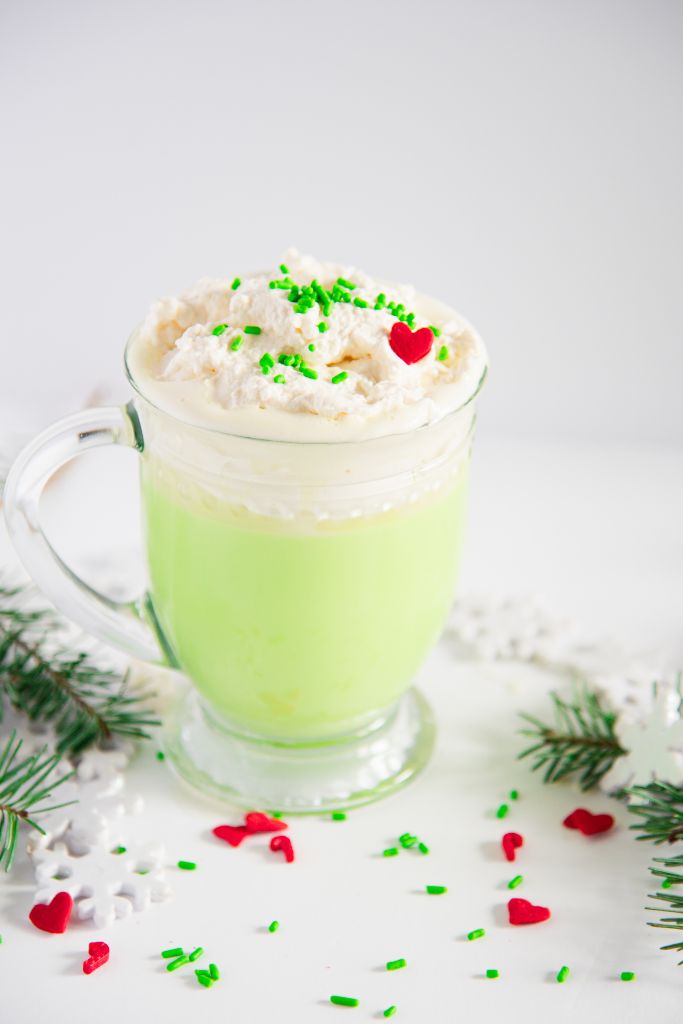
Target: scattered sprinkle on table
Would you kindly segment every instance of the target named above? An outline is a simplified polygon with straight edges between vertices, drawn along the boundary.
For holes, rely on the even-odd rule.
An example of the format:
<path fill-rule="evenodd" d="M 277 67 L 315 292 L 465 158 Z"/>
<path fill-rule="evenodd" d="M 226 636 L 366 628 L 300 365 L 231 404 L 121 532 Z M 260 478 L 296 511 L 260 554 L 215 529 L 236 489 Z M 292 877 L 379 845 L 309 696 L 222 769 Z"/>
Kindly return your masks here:
<path fill-rule="evenodd" d="M 350 997 L 335 995 L 330 996 L 330 1002 L 335 1005 L 353 1007 L 357 1007 L 359 1004 L 359 1000 L 354 997 Z"/>
<path fill-rule="evenodd" d="M 503 803 L 498 808 L 496 812 L 496 816 L 498 819 L 502 819 L 506 817 L 508 813 L 509 809 L 507 804 Z"/>
<path fill-rule="evenodd" d="M 174 947 L 161 952 L 161 956 L 164 958 L 175 958 L 184 955 L 184 950 L 180 947 Z"/>
<path fill-rule="evenodd" d="M 341 811 L 332 812 L 331 819 L 334 821 L 345 821 L 347 817 L 346 813 Z"/>
<path fill-rule="evenodd" d="M 519 796 L 519 794 L 518 790 L 514 789 L 510 791 L 509 795 L 509 799 L 513 801 L 514 801 L 518 800 Z"/>
<path fill-rule="evenodd" d="M 422 854 L 429 854 L 430 850 L 429 849 L 423 841 L 418 844 L 418 848 Z"/>
<path fill-rule="evenodd" d="M 220 973 L 218 968 L 216 964 L 210 962 L 209 967 L 209 972 L 212 980 L 216 981 L 220 979 Z"/>
<path fill-rule="evenodd" d="M 244 328 L 244 333 L 252 335 L 260 335 L 262 331 L 261 327 L 256 325 L 246 325 Z"/>
<path fill-rule="evenodd" d="M 163 751 L 159 750 L 156 754 L 156 759 L 159 761 L 164 761 L 165 759 L 165 754 Z"/>
<path fill-rule="evenodd" d="M 199 984 L 206 988 L 210 988 L 213 983 L 211 976 L 206 972 L 202 970 L 195 971 L 197 980 Z"/>
<path fill-rule="evenodd" d="M 212 331 L 212 335 L 219 336 L 223 334 L 228 328 L 228 324 L 224 323 L 216 326 Z"/>
<path fill-rule="evenodd" d="M 201 947 L 197 947 L 190 953 L 188 958 L 190 962 L 194 962 L 202 956 L 205 950 Z"/>
<path fill-rule="evenodd" d="M 185 965 L 190 962 L 189 957 L 184 955 L 182 955 L 176 959 L 169 962 L 166 968 L 168 972 L 174 971 L 180 967 Z"/>
<path fill-rule="evenodd" d="M 518 887 L 523 881 L 523 875 L 517 875 L 508 882 L 508 889 L 514 889 Z"/>
<path fill-rule="evenodd" d="M 569 967 L 565 965 L 560 968 L 555 980 L 559 983 L 564 983 L 569 975 Z"/>
<path fill-rule="evenodd" d="M 348 374 L 346 371 L 342 371 L 337 374 L 331 378 L 331 384 L 337 384 L 342 382 L 348 378 Z"/>
<path fill-rule="evenodd" d="M 237 290 L 241 284 L 241 280 L 239 277 L 235 277 L 232 282 L 231 287 L 232 290 Z"/>
<path fill-rule="evenodd" d="M 416 845 L 418 840 L 416 836 L 410 833 L 406 832 L 399 837 L 399 841 L 402 846 L 407 849 L 412 847 Z"/>
<path fill-rule="evenodd" d="M 383 1012 L 383 1016 L 386 1018 L 393 1016 L 396 1012 L 398 1008 L 394 1005 L 387 1007 Z"/>
<path fill-rule="evenodd" d="M 662 888 L 665 889 L 671 888 L 674 883 L 673 884 L 673 879 L 672 879 L 668 877 L 662 881 Z"/>
<path fill-rule="evenodd" d="M 240 347 L 242 343 L 242 335 L 237 335 L 230 344 L 231 351 L 237 351 Z"/>
<path fill-rule="evenodd" d="M 275 920 L 274 920 L 269 924 L 268 928 L 268 932 L 272 933 L 276 932 L 279 928 L 279 921 Z"/>
<path fill-rule="evenodd" d="M 383 857 L 392 857 L 398 855 L 399 851 L 397 847 L 386 848 L 383 852 Z"/>
<path fill-rule="evenodd" d="M 179 869 L 191 871 L 196 869 L 197 866 L 195 862 L 188 861 L 184 860 L 180 860 L 177 862 L 177 866 Z"/>
<path fill-rule="evenodd" d="M 486 974 L 487 979 L 495 979 L 499 977 L 499 971 L 496 969 L 487 969 Z"/>
<path fill-rule="evenodd" d="M 426 892 L 429 894 L 444 894 L 448 891 L 446 886 L 440 885 L 426 885 Z"/>
<path fill-rule="evenodd" d="M 486 933 L 484 928 L 480 928 L 472 931 L 467 934 L 468 941 L 475 940 L 484 937 Z"/>
<path fill-rule="evenodd" d="M 631 971 L 622 971 L 620 977 L 622 981 L 632 981 L 636 979 L 635 972 Z"/>
<path fill-rule="evenodd" d="M 282 262 L 279 266 L 280 272 L 285 275 L 289 274 L 289 268 L 283 263 Z"/>
<path fill-rule="evenodd" d="M 404 968 L 407 964 L 406 958 L 400 958 L 395 960 L 386 962 L 386 968 L 388 971 L 392 971 Z"/>
<path fill-rule="evenodd" d="M 112 851 L 113 854 L 120 855 L 127 852 L 127 848 L 124 846 L 116 846 Z"/>

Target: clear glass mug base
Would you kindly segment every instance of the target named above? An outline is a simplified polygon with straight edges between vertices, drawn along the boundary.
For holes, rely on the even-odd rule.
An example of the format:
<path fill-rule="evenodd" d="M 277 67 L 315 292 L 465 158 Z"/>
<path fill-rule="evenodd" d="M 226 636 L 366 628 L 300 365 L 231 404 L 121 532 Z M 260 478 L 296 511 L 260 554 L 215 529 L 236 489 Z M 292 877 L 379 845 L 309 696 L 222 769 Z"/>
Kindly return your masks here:
<path fill-rule="evenodd" d="M 303 814 L 351 808 L 375 801 L 403 787 L 427 764 L 433 748 L 435 735 L 433 715 L 427 702 L 417 690 L 411 689 L 370 728 L 323 744 L 290 745 L 271 742 L 230 731 L 205 712 L 195 690 L 189 686 L 167 715 L 164 725 L 163 745 L 172 768 L 190 786 L 223 802 L 251 809 L 264 809 Z"/>

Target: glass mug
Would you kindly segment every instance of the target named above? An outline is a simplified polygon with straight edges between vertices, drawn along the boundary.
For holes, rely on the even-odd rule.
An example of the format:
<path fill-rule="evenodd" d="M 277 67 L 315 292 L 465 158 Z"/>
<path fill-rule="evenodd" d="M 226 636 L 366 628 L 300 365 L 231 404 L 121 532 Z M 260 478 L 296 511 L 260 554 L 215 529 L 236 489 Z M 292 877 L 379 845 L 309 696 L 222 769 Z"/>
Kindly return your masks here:
<path fill-rule="evenodd" d="M 437 422 L 400 434 L 349 442 L 290 442 L 241 436 L 194 424 L 153 404 L 131 372 L 128 357 L 135 335 L 127 348 L 126 369 L 134 394 L 128 406 L 86 410 L 46 429 L 18 457 L 7 479 L 4 497 L 8 528 L 20 558 L 39 587 L 71 619 L 104 642 L 144 661 L 180 669 L 188 681 L 164 724 L 164 745 L 170 762 L 182 778 L 203 791 L 233 803 L 302 812 L 360 805 L 402 786 L 428 761 L 435 730 L 428 704 L 410 684 L 440 634 L 452 600 L 464 528 L 468 467 L 475 417 L 475 401 L 486 373 L 463 405 Z M 138 450 L 149 589 L 135 602 L 117 603 L 91 589 L 59 558 L 40 529 L 40 494 L 52 474 L 76 453 L 112 443 Z"/>

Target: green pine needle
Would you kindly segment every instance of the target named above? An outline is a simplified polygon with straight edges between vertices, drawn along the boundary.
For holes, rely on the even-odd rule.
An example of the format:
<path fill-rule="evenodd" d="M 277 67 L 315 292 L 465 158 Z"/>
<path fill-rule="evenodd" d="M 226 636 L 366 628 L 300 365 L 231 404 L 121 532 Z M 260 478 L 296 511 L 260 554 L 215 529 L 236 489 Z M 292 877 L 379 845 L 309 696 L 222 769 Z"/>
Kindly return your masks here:
<path fill-rule="evenodd" d="M 44 830 L 33 820 L 36 815 L 68 805 L 49 803 L 55 789 L 72 776 L 73 772 L 55 778 L 54 771 L 60 760 L 59 754 L 48 755 L 45 746 L 33 755 L 20 759 L 19 755 L 22 743 L 13 730 L 0 754 L 0 867 L 7 871 L 11 868 L 15 853 L 19 830 L 23 824 L 44 834 Z"/>
<path fill-rule="evenodd" d="M 4 693 L 11 706 L 23 713 L 32 721 L 49 722 L 57 735 L 57 753 L 74 755 L 96 742 L 108 742 L 115 736 L 148 737 L 147 729 L 160 723 L 151 716 L 144 703 L 145 695 L 131 695 L 126 690 L 127 676 L 97 666 L 88 653 L 72 651 L 59 639 L 63 628 L 56 617 L 48 610 L 25 610 L 25 591 L 0 586 L 0 696 Z M 3 705 L 0 700 L 0 720 Z"/>
<path fill-rule="evenodd" d="M 554 692 L 550 694 L 554 707 L 554 723 L 547 724 L 528 714 L 521 715 L 531 727 L 521 730 L 522 735 L 533 738 L 533 744 L 518 755 L 519 759 L 529 757 L 533 759 L 532 770 L 542 770 L 544 782 L 555 782 L 571 777 L 576 778 L 582 790 L 593 788 L 610 769 L 618 757 L 627 753 L 619 744 L 614 730 L 615 714 L 601 705 L 599 697 L 584 686 L 577 686 L 573 701 L 567 701 Z"/>

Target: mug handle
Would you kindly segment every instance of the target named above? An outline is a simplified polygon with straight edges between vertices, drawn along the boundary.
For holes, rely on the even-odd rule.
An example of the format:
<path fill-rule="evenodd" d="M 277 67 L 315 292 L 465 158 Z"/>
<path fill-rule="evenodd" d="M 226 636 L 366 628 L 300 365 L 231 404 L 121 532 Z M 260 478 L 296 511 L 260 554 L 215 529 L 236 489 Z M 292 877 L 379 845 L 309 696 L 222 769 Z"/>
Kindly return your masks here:
<path fill-rule="evenodd" d="M 59 421 L 39 434 L 17 457 L 7 477 L 3 498 L 7 527 L 15 548 L 26 570 L 47 598 L 88 633 L 131 656 L 155 664 L 178 665 L 157 622 L 150 596 L 147 592 L 131 602 L 117 602 L 88 586 L 59 556 L 46 537 L 40 524 L 39 505 L 44 487 L 56 471 L 73 457 L 93 448 L 109 445 L 119 445 L 143 452 L 144 443 L 140 422 L 134 405 L 88 409 Z"/>

